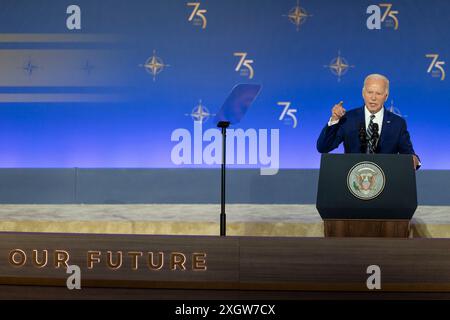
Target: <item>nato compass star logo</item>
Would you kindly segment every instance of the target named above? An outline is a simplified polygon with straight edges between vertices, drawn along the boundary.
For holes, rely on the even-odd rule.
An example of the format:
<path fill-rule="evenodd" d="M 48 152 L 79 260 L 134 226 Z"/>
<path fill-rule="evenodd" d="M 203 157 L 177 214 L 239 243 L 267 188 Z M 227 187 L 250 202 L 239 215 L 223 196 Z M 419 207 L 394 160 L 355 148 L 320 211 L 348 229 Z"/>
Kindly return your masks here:
<path fill-rule="evenodd" d="M 394 106 L 393 100 L 391 100 L 391 105 L 389 109 L 388 110 L 393 113 L 401 117 L 406 118 L 407 116 L 408 115 L 403 115 L 399 109 Z"/>
<path fill-rule="evenodd" d="M 289 11 L 288 15 L 284 15 L 282 16 L 287 16 L 289 20 L 292 24 L 296 25 L 296 30 L 299 31 L 300 25 L 301 25 L 306 21 L 307 17 L 313 16 L 308 14 L 306 10 L 299 5 L 299 1 L 297 0 L 297 5 L 294 7 Z"/>
<path fill-rule="evenodd" d="M 35 69 L 38 69 L 38 66 L 33 64 L 31 60 L 32 59 L 28 59 L 28 61 L 24 64 L 22 68 L 28 76 L 32 76 L 33 73 Z"/>
<path fill-rule="evenodd" d="M 144 64 L 139 65 L 140 67 L 144 67 L 146 71 L 152 75 L 153 77 L 153 81 L 157 80 L 156 79 L 156 76 L 164 70 L 164 68 L 169 66 L 171 65 L 164 64 L 163 60 L 160 57 L 156 56 L 156 50 L 154 50 L 152 56 L 148 58 Z"/>
<path fill-rule="evenodd" d="M 191 118 L 195 121 L 201 122 L 202 123 L 206 122 L 209 118 L 211 116 L 215 116 L 215 114 L 211 114 L 207 108 L 203 105 L 201 100 L 200 99 L 198 105 L 195 106 L 191 113 L 192 114 L 186 114 L 186 116 L 191 116 Z"/>
<path fill-rule="evenodd" d="M 85 71 L 89 76 L 94 68 L 94 64 L 93 66 L 89 61 L 90 60 L 86 60 L 85 63 L 81 69 L 81 70 Z"/>
<path fill-rule="evenodd" d="M 325 65 L 324 67 L 329 68 L 329 69 L 332 73 L 338 77 L 338 82 L 340 82 L 340 78 L 345 74 L 346 74 L 349 68 L 353 68 L 354 66 L 355 65 L 350 65 L 347 60 L 343 57 L 341 55 L 339 50 L 338 52 L 338 56 L 331 61 L 329 65 Z"/>

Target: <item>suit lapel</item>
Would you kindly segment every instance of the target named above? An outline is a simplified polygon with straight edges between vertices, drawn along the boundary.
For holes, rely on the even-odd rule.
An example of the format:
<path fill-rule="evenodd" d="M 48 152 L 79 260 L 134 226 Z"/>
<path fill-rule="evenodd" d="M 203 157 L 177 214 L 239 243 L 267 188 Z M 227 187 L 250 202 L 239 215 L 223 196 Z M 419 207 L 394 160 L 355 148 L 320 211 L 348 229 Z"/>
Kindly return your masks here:
<path fill-rule="evenodd" d="M 389 135 L 389 131 L 391 127 L 391 114 L 387 109 L 383 107 L 384 108 L 383 123 L 381 131 L 380 139 L 378 145 L 378 150 L 380 150 L 380 149 L 383 144 L 385 137 Z"/>
<path fill-rule="evenodd" d="M 358 127 L 362 122 L 365 126 L 365 109 L 364 111 L 365 106 L 364 105 L 357 111 L 359 111 L 358 120 Z"/>
<path fill-rule="evenodd" d="M 365 109 L 364 111 L 365 106 L 363 105 L 361 108 L 357 109 L 357 115 L 356 119 L 357 119 L 356 127 L 358 139 L 358 146 L 359 144 L 358 150 L 361 150 L 361 153 L 365 153 L 366 152 L 362 150 L 362 147 L 360 137 L 360 131 L 361 125 L 364 126 L 364 131 L 366 126 L 365 121 Z"/>

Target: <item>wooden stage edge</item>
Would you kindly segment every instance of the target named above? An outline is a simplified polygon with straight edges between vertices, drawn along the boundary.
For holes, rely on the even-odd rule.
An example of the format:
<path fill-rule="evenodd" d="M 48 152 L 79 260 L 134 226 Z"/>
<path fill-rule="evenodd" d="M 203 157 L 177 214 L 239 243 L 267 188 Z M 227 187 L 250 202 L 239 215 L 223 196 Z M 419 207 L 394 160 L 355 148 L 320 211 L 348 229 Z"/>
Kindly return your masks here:
<path fill-rule="evenodd" d="M 164 296 L 181 297 L 188 292 L 196 292 L 191 297 L 222 298 L 247 298 L 255 297 L 278 298 L 293 298 L 336 297 L 341 294 L 348 296 L 397 298 L 428 297 L 434 299 L 450 299 L 450 239 L 394 239 L 372 238 L 305 238 L 189 236 L 138 235 L 31 233 L 0 232 L 0 288 L 8 288 L 10 296 L 1 289 L 0 299 L 28 297 L 39 288 L 49 293 L 49 298 L 70 298 L 101 291 L 104 295 L 96 298 L 120 298 L 121 292 L 126 297 L 144 298 L 147 291 L 149 298 L 158 296 L 157 291 Z M 66 286 L 69 276 L 73 284 L 75 273 L 67 273 L 67 266 L 78 266 L 82 290 L 69 290 Z M 371 287 L 376 283 L 380 284 L 380 289 Z"/>

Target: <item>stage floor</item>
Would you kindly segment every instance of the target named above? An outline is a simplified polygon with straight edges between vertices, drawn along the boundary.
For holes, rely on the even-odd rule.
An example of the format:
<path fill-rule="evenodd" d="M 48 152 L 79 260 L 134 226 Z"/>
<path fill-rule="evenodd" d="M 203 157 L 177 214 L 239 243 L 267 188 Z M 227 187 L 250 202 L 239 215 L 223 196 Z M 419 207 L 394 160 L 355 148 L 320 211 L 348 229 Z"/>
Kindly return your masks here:
<path fill-rule="evenodd" d="M 104 205 L 0 205 L 0 231 L 29 232 L 97 233 L 116 234 L 149 234 L 172 235 L 218 235 L 220 206 L 209 204 L 168 204 Z M 229 204 L 227 208 L 227 235 L 246 236 L 282 236 L 323 237 L 323 223 L 314 205 L 281 205 Z M 412 221 L 412 237 L 427 238 L 450 238 L 450 206 L 419 206 Z"/>

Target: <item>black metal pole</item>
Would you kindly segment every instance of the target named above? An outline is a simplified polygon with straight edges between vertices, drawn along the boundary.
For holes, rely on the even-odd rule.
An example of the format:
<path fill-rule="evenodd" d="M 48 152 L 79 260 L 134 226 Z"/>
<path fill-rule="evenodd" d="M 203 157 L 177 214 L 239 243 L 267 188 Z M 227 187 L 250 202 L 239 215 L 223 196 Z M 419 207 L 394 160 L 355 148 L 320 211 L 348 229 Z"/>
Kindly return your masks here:
<path fill-rule="evenodd" d="M 226 217 L 225 208 L 226 186 L 226 133 L 226 128 L 222 126 L 222 154 L 221 177 L 221 202 L 220 225 L 220 235 L 222 236 L 226 236 Z"/>
<path fill-rule="evenodd" d="M 226 188 L 226 130 L 230 123 L 226 121 L 220 121 L 217 126 L 221 128 L 222 136 L 222 153 L 221 176 L 221 201 L 220 224 L 220 236 L 226 236 L 226 214 L 225 210 Z"/>

